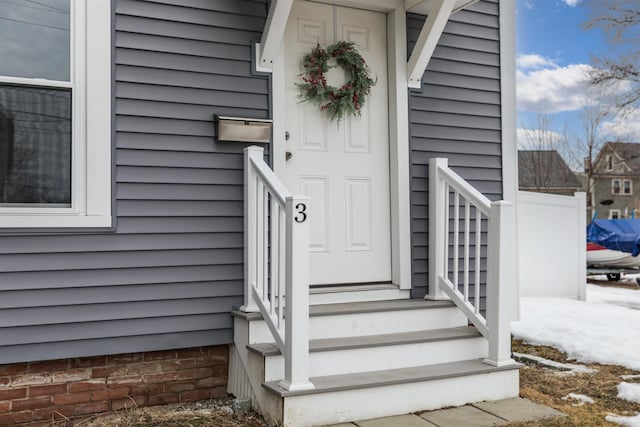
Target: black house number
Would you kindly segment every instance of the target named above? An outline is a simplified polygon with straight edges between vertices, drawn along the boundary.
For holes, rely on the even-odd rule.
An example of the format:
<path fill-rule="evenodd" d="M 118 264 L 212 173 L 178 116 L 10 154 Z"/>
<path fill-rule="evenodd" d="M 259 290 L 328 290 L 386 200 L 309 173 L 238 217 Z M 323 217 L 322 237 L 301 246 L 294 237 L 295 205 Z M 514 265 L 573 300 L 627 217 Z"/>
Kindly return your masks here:
<path fill-rule="evenodd" d="M 306 210 L 307 208 L 306 204 L 302 203 L 298 203 L 295 207 L 298 213 L 294 218 L 296 222 L 301 223 L 305 222 L 307 218 Z"/>

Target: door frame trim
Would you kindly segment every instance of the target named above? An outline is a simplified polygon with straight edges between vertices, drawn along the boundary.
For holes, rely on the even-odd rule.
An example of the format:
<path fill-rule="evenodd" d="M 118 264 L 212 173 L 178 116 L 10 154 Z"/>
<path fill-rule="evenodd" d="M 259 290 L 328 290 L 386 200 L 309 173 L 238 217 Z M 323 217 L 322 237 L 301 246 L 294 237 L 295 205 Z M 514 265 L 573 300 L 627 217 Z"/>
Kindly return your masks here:
<path fill-rule="evenodd" d="M 386 13 L 387 21 L 387 51 L 389 119 L 389 160 L 391 255 L 391 282 L 401 289 L 411 289 L 411 243 L 410 222 L 409 131 L 406 25 L 406 12 L 404 4 Z M 286 89 L 284 58 L 284 38 L 279 49 L 279 54 L 273 63 L 272 82 L 273 142 L 272 146 L 273 160 L 273 169 L 280 177 L 285 168 L 285 125 L 286 115 L 285 98 Z"/>

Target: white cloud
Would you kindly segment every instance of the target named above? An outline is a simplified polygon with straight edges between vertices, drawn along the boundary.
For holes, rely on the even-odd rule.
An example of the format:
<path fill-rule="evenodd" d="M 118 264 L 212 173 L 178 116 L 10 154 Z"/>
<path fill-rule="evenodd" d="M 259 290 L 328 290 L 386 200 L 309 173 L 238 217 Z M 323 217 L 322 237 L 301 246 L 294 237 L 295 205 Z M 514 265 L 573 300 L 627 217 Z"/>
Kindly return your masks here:
<path fill-rule="evenodd" d="M 608 137 L 608 139 L 624 142 L 640 142 L 640 109 L 636 109 L 630 111 L 625 114 L 620 114 L 616 116 L 611 120 L 607 121 L 602 124 L 602 133 Z"/>
<path fill-rule="evenodd" d="M 524 4 L 525 8 L 529 10 L 533 10 L 534 8 L 534 3 L 530 1 L 525 1 Z"/>
<path fill-rule="evenodd" d="M 516 60 L 516 65 L 518 69 L 522 71 L 526 70 L 530 70 L 544 68 L 558 68 L 554 61 L 550 59 L 537 54 L 518 54 Z"/>
<path fill-rule="evenodd" d="M 541 150 L 558 149 L 561 143 L 565 138 L 562 134 L 549 130 L 535 129 L 517 128 L 517 137 L 518 149 L 525 150 Z"/>
<path fill-rule="evenodd" d="M 562 0 L 564 3 L 571 7 L 575 7 L 581 0 Z"/>
<path fill-rule="evenodd" d="M 531 54 L 518 56 L 518 68 L 516 73 L 517 83 L 518 106 L 519 110 L 524 111 L 553 113 L 563 111 L 575 111 L 583 108 L 588 99 L 587 92 L 589 85 L 589 79 L 588 74 L 592 67 L 586 64 L 572 64 L 560 67 L 553 60 L 536 55 Z"/>

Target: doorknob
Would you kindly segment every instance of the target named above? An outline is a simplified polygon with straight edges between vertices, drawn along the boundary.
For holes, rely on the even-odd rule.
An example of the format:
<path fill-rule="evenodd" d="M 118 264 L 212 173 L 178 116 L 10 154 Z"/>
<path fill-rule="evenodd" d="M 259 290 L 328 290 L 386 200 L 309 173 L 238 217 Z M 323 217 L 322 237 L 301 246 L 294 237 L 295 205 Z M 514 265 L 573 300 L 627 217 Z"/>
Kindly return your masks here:
<path fill-rule="evenodd" d="M 290 133 L 287 131 L 285 131 L 285 139 L 287 142 L 290 138 Z"/>
<path fill-rule="evenodd" d="M 288 161 L 292 158 L 292 153 L 288 151 L 285 154 L 285 160 Z"/>

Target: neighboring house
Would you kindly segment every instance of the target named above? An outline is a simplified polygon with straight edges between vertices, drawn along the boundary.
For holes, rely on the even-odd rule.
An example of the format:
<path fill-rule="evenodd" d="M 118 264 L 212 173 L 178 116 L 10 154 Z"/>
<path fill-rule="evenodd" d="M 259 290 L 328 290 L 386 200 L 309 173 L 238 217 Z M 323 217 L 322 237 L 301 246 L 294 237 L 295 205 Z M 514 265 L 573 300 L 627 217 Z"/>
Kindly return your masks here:
<path fill-rule="evenodd" d="M 587 200 L 589 219 L 593 216 L 595 211 L 598 218 L 607 218 L 611 219 L 635 217 L 640 211 L 640 169 L 640 143 L 607 142 L 603 145 L 594 162 L 591 184 L 592 190 L 591 200 Z"/>
<path fill-rule="evenodd" d="M 520 190 L 527 191 L 565 195 L 572 195 L 576 192 L 582 190 L 582 185 L 574 173 L 568 166 L 557 151 L 553 150 L 518 150 L 518 181 Z"/>
<path fill-rule="evenodd" d="M 212 398 L 229 392 L 249 399 L 267 417 L 284 425 L 318 425 L 518 396 L 518 366 L 510 357 L 509 321 L 517 304 L 514 201 L 516 192 L 514 0 L 363 0 L 310 2 L 285 0 L 49 0 L 28 7 L 17 2 L 2 4 L 7 19 L 0 70 L 0 171 L 3 186 L 0 214 L 0 425 L 41 423 L 130 407 Z M 377 79 L 360 118 L 328 123 L 320 109 L 299 100 L 300 59 L 316 45 L 327 46 L 341 39 L 353 41 Z M 266 139 L 266 154 L 238 140 Z M 223 139 L 220 132 L 228 124 L 237 136 Z M 242 118 L 226 123 L 214 116 Z"/>

